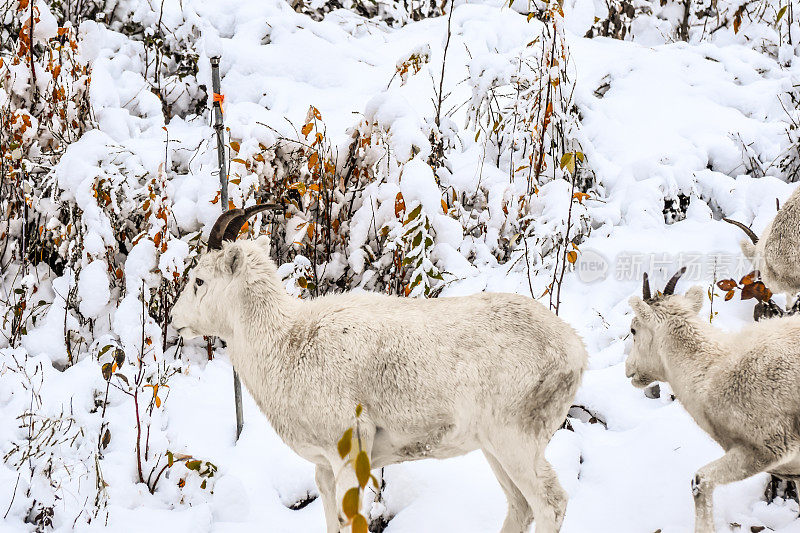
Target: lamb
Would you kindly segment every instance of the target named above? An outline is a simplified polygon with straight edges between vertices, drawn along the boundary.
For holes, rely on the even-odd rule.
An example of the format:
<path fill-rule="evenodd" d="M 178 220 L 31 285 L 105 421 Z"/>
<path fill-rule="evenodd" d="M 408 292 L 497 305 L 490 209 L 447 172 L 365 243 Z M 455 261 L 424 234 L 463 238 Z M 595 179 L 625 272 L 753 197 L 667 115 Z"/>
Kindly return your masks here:
<path fill-rule="evenodd" d="M 796 188 L 786 202 L 763 232 L 760 238 L 748 227 L 740 222 L 726 218 L 724 220 L 742 229 L 750 240 L 742 240 L 740 245 L 744 254 L 760 272 L 764 284 L 775 293 L 786 293 L 787 305 L 800 290 L 800 271 L 797 267 L 800 262 L 800 188 Z"/>
<path fill-rule="evenodd" d="M 185 339 L 209 334 L 226 339 L 231 362 L 278 435 L 298 454 L 316 465 L 316 475 L 329 533 L 347 529 L 338 509 L 345 491 L 357 482 L 336 451 L 337 440 L 351 423 L 356 404 L 364 406 L 360 421 L 361 440 L 374 468 L 410 460 L 453 457 L 481 448 L 508 499 L 508 510 L 501 532 L 525 532 L 535 518 L 538 531 L 559 531 L 568 499 L 544 453 L 546 444 L 564 420 L 588 362 L 583 342 L 573 329 L 539 303 L 520 295 L 492 294 L 423 300 L 368 293 L 344 293 L 303 301 L 288 296 L 269 256 L 269 238 L 233 242 L 245 220 L 265 206 L 255 206 L 223 213 L 212 228 L 207 250 L 189 274 L 187 283 L 172 311 L 172 325 Z"/>
<path fill-rule="evenodd" d="M 800 380 L 800 316 L 775 318 L 755 323 L 734 334 L 720 332 L 698 316 L 707 290 L 695 285 L 684 295 L 673 294 L 677 281 L 685 271 L 685 266 L 668 283 L 662 294 L 651 296 L 646 273 L 643 282 L 643 298 L 632 297 L 629 302 L 635 313 L 631 326 L 634 342 L 626 363 L 626 373 L 634 386 L 642 388 L 656 381 L 668 382 L 676 396 L 698 425 L 723 447 L 726 455 L 698 469 L 691 484 L 696 510 L 695 532 L 714 532 L 712 497 L 715 486 L 742 480 L 763 471 L 791 481 L 800 477 L 800 397 L 797 393 Z"/>

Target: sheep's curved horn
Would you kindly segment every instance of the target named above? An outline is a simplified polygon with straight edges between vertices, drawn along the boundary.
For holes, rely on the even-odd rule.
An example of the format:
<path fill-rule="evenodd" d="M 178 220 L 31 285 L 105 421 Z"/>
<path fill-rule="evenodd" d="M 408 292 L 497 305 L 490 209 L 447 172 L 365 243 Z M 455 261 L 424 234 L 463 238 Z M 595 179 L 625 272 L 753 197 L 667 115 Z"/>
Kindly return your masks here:
<path fill-rule="evenodd" d="M 259 212 L 267 210 L 274 210 L 280 208 L 280 205 L 268 203 L 270 204 L 260 204 L 251 206 L 244 209 L 235 209 L 236 213 L 225 227 L 222 241 L 232 241 L 236 239 L 243 225 L 250 217 Z"/>
<path fill-rule="evenodd" d="M 232 209 L 221 214 L 215 223 L 210 234 L 208 242 L 208 249 L 213 250 L 219 250 L 222 246 L 222 242 L 235 240 L 245 221 L 251 216 L 258 212 L 271 209 L 279 209 L 282 207 L 277 204 L 259 204 L 242 209 L 240 208 Z"/>
<path fill-rule="evenodd" d="M 758 237 L 751 229 L 740 222 L 727 218 L 723 218 L 723 220 L 742 229 L 745 233 L 751 240 L 756 245 L 758 241 Z"/>
<path fill-rule="evenodd" d="M 651 299 L 651 292 L 649 283 L 648 274 L 645 272 L 643 275 L 643 300 L 648 301 Z"/>
<path fill-rule="evenodd" d="M 226 231 L 228 225 L 239 213 L 245 211 L 241 209 L 235 209 L 224 212 L 220 215 L 212 228 L 208 241 L 208 250 L 220 250 L 222 245 Z"/>
<path fill-rule="evenodd" d="M 674 293 L 674 290 L 679 279 L 686 271 L 686 267 L 684 266 L 669 280 L 663 292 L 664 295 L 670 295 Z"/>

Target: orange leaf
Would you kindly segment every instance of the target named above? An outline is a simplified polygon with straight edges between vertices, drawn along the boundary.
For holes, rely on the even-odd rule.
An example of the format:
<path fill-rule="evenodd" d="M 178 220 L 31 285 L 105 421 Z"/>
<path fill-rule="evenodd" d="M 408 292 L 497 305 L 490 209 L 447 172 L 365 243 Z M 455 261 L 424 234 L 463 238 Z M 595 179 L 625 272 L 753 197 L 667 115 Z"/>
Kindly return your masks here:
<path fill-rule="evenodd" d="M 400 218 L 402 213 L 404 212 L 406 208 L 403 195 L 399 191 L 396 196 L 395 203 L 395 213 L 396 217 Z"/>
<path fill-rule="evenodd" d="M 240 149 L 240 145 L 238 142 L 232 141 L 230 143 L 230 147 L 236 152 L 238 153 Z"/>
<path fill-rule="evenodd" d="M 577 253 L 574 251 L 569 251 L 567 255 L 567 260 L 572 264 L 576 263 L 577 257 Z"/>
<path fill-rule="evenodd" d="M 309 158 L 308 163 L 308 169 L 310 170 L 314 169 L 317 165 L 318 161 L 318 154 L 317 152 L 313 152 Z"/>
<path fill-rule="evenodd" d="M 304 136 L 306 138 L 307 138 L 313 127 L 313 123 L 307 123 L 302 127 L 301 132 Z"/>
<path fill-rule="evenodd" d="M 444 214 L 448 212 L 448 207 L 445 201 L 442 198 L 441 203 Z"/>
<path fill-rule="evenodd" d="M 589 198 L 589 194 L 582 192 L 577 192 L 573 194 L 573 198 L 578 200 L 580 204 L 584 202 L 582 201 Z"/>

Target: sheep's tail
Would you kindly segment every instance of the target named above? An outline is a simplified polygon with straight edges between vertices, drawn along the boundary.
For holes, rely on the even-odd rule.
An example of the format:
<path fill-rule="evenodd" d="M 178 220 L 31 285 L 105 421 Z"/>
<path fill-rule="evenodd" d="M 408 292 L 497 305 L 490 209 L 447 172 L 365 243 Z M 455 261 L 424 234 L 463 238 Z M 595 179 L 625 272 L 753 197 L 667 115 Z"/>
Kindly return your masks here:
<path fill-rule="evenodd" d="M 751 229 L 740 222 L 727 218 L 723 218 L 723 220 L 742 229 L 745 233 L 751 240 L 756 245 L 758 241 L 758 237 Z"/>

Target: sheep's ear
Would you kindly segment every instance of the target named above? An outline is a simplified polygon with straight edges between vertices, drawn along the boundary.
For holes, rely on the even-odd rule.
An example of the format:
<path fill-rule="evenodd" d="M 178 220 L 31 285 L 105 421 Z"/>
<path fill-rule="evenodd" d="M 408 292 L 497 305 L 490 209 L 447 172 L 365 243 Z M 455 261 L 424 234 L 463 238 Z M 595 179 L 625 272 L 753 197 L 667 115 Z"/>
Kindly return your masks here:
<path fill-rule="evenodd" d="M 229 274 L 234 275 L 240 270 L 244 262 L 244 255 L 240 246 L 233 245 L 226 248 L 223 263 L 224 267 Z"/>
<path fill-rule="evenodd" d="M 637 296 L 632 296 L 629 300 L 629 304 L 634 311 L 636 315 L 646 321 L 652 319 L 653 315 L 652 310 L 649 304 Z"/>
<path fill-rule="evenodd" d="M 756 245 L 749 240 L 740 240 L 740 247 L 743 253 L 747 258 L 751 259 L 756 256 Z"/>
<path fill-rule="evenodd" d="M 685 296 L 689 302 L 692 309 L 696 314 L 702 309 L 704 301 L 706 294 L 706 290 L 701 286 L 695 285 L 686 292 Z"/>
<path fill-rule="evenodd" d="M 269 254 L 271 250 L 271 240 L 269 236 L 265 235 L 261 235 L 256 238 L 255 242 L 261 246 L 266 250 L 267 254 Z"/>

